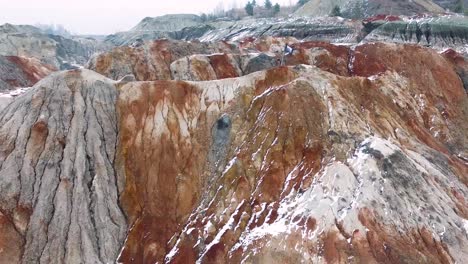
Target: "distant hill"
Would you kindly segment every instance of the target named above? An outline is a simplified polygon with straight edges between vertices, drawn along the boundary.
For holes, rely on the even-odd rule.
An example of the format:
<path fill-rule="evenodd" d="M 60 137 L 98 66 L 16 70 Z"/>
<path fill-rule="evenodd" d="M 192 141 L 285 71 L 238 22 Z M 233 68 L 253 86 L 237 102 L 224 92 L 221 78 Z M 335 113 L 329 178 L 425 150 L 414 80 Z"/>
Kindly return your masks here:
<path fill-rule="evenodd" d="M 207 28 L 203 26 L 203 20 L 200 16 L 192 14 L 175 14 L 171 15 L 167 15 L 156 17 L 147 17 L 145 18 L 129 31 L 120 32 L 110 35 L 105 38 L 108 43 L 112 43 L 114 45 L 126 45 L 143 40 L 166 38 L 176 38 L 175 35 L 187 35 L 194 38 L 198 37 L 211 28 Z M 191 28 L 190 32 L 180 32 L 187 28 Z"/>
<path fill-rule="evenodd" d="M 175 14 L 171 15 L 167 15 L 156 17 L 147 17 L 142 20 L 139 24 L 135 26 L 132 30 L 137 31 L 143 31 L 147 30 L 158 31 L 175 31 L 180 30 L 186 27 L 196 26 L 203 22 L 201 17 L 197 15 L 191 14 Z"/>

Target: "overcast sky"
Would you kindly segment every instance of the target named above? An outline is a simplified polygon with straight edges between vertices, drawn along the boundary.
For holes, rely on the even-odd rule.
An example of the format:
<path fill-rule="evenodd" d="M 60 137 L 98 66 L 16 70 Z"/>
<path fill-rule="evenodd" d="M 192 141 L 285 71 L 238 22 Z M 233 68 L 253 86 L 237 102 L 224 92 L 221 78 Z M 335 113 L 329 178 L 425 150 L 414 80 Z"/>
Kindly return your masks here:
<path fill-rule="evenodd" d="M 148 16 L 152 17 L 166 14 L 183 13 L 190 13 L 199 14 L 204 12 L 208 13 L 215 9 L 219 4 L 224 5 L 224 9 L 229 9 L 234 6 L 243 6 L 248 0 L 227 0 L 223 1 L 217 0 L 0 0 L 0 24 L 8 23 L 15 24 L 29 24 L 33 25 L 37 23 L 46 24 L 62 24 L 70 31 L 77 34 L 110 34 L 115 32 L 128 30 L 134 26 L 142 19 Z M 298 2 L 295 0 L 272 0 L 273 3 L 286 4 Z M 258 3 L 263 3 L 265 0 L 257 0 Z"/>

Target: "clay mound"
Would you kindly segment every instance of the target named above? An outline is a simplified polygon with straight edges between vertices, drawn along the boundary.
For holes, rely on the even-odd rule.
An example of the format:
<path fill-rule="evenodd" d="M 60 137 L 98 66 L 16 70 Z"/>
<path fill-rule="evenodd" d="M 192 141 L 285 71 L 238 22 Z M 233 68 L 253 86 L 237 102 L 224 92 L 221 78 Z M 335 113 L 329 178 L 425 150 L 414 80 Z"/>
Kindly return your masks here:
<path fill-rule="evenodd" d="M 0 263 L 110 263 L 116 259 L 127 228 L 124 215 L 118 204 L 118 181 L 114 167 L 117 138 L 117 116 L 115 110 L 117 92 L 113 82 L 89 70 L 55 73 L 35 85 L 33 89 L 17 99 L 0 113 L 0 224 L 2 231 L 0 235 Z"/>
<path fill-rule="evenodd" d="M 296 262 L 314 262 L 324 258 L 330 264 L 353 258 L 357 263 L 416 261 L 451 263 L 468 257 L 465 225 L 468 210 L 466 203 L 468 166 L 463 158 L 467 140 L 466 128 L 468 99 L 461 82 L 450 62 L 435 51 L 414 46 L 378 44 L 357 47 L 351 65 L 351 74 L 365 76 L 345 77 L 335 75 L 310 66 L 280 67 L 238 78 L 206 82 L 172 82 L 164 81 L 131 83 L 123 87 L 119 100 L 122 165 L 125 169 L 127 186 L 122 196 L 123 207 L 133 228 L 129 234 L 119 261 L 183 263 Z"/>

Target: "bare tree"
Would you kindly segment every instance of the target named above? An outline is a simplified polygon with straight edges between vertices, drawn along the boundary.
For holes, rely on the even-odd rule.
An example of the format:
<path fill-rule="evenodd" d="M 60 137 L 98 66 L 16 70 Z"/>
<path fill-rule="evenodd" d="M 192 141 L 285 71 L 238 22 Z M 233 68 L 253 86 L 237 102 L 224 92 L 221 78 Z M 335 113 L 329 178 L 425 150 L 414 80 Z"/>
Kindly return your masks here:
<path fill-rule="evenodd" d="M 213 12 L 213 14 L 217 17 L 223 17 L 225 15 L 225 11 L 224 4 L 222 1 L 220 1 L 215 8 Z"/>

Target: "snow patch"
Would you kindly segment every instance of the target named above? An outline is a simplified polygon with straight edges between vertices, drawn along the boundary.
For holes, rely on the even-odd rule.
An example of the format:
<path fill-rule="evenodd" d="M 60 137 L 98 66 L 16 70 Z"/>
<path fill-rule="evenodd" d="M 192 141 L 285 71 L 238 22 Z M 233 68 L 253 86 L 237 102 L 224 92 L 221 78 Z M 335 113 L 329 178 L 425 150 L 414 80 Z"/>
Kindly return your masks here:
<path fill-rule="evenodd" d="M 466 235 L 468 236 L 468 220 L 466 219 L 461 220 L 463 221 L 463 227 Z"/>

